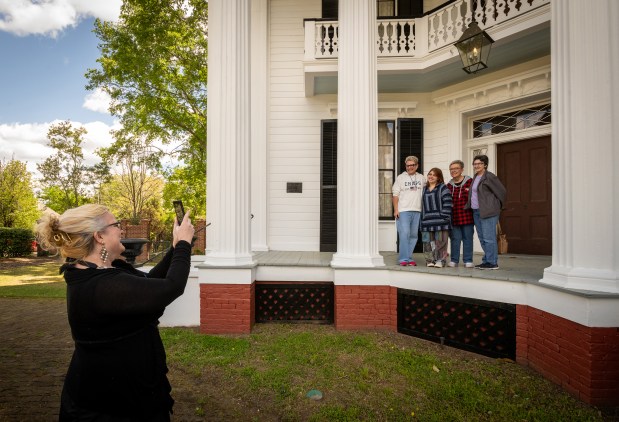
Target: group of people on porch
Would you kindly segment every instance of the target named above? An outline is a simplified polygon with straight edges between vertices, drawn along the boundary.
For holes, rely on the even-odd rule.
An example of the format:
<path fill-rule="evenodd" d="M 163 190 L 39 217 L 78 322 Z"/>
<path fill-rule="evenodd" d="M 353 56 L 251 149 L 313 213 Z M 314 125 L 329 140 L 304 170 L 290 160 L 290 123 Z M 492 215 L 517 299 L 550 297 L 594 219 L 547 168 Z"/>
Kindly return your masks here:
<path fill-rule="evenodd" d="M 449 166 L 451 180 L 446 184 L 441 169 L 435 167 L 429 170 L 426 177 L 418 172 L 419 160 L 414 155 L 405 158 L 405 170 L 396 179 L 392 188 L 394 211 L 399 239 L 399 266 L 417 266 L 413 253 L 421 230 L 424 258 L 428 267 L 458 267 L 460 263 L 460 250 L 462 246 L 463 267 L 485 270 L 498 269 L 498 251 L 496 229 L 501 209 L 506 199 L 506 189 L 497 176 L 487 170 L 489 161 L 487 155 L 478 155 L 473 158 L 474 177 L 463 175 L 464 163 L 460 160 L 453 160 Z M 475 229 L 484 253 L 480 264 L 475 265 L 473 261 L 473 239 Z M 448 240 L 451 240 L 451 253 L 448 253 Z"/>

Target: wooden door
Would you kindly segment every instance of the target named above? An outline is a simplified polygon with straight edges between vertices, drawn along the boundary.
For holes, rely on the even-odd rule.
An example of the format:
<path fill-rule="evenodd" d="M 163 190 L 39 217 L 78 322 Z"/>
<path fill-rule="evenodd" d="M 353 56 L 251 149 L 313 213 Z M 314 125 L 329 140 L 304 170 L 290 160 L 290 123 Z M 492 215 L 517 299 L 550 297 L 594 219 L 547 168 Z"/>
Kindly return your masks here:
<path fill-rule="evenodd" d="M 507 191 L 507 201 L 501 214 L 500 221 L 503 230 L 507 235 L 509 246 L 509 253 L 514 253 L 538 255 L 552 255 L 552 231 L 551 160 L 551 154 L 550 135 L 538 138 L 497 145 L 497 175 L 506 187 Z"/>

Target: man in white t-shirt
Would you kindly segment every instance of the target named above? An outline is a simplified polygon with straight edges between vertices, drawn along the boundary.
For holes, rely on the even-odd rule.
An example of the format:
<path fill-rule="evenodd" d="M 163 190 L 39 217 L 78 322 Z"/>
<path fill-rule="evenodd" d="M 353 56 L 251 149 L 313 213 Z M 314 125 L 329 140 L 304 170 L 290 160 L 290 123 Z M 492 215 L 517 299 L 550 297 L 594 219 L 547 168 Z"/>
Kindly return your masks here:
<path fill-rule="evenodd" d="M 417 172 L 419 159 L 414 156 L 409 156 L 405 158 L 406 171 L 401 174 L 397 177 L 392 189 L 394 212 L 396 220 L 399 239 L 399 265 L 404 266 L 410 265 L 417 266 L 412 255 L 418 239 L 419 227 L 421 211 L 421 201 L 423 188 L 426 183 L 425 177 L 421 174 Z"/>

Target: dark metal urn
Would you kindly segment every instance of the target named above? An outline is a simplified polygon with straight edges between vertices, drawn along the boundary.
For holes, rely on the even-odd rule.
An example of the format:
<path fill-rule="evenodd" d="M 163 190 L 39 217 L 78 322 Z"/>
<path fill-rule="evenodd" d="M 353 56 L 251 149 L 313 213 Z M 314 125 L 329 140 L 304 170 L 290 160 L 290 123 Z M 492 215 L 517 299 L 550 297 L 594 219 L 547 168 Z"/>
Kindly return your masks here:
<path fill-rule="evenodd" d="M 142 253 L 142 249 L 145 244 L 148 243 L 148 239 L 144 238 L 126 238 L 121 240 L 121 242 L 125 248 L 125 251 L 120 254 L 125 257 L 127 262 L 135 266 L 135 261 L 137 257 Z"/>

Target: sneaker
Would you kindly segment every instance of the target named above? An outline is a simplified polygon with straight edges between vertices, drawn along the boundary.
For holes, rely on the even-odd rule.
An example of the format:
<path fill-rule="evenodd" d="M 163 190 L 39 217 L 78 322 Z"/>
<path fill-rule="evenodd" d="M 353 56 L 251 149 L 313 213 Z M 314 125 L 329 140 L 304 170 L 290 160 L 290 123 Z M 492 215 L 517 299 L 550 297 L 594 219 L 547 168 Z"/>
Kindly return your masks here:
<path fill-rule="evenodd" d="M 450 267 L 458 267 L 458 263 L 451 261 L 448 263 L 449 268 Z"/>
<path fill-rule="evenodd" d="M 408 266 L 417 266 L 416 262 L 414 261 L 410 261 L 409 263 L 408 261 Z"/>
<path fill-rule="evenodd" d="M 474 266 L 475 265 L 471 262 L 467 262 L 463 265 L 465 265 L 465 268 L 473 268 Z"/>
<path fill-rule="evenodd" d="M 484 263 L 476 265 L 473 267 L 476 269 L 483 269 L 483 268 L 486 264 L 487 263 Z"/>
<path fill-rule="evenodd" d="M 407 266 L 408 264 L 408 262 L 406 261 L 403 261 L 399 262 L 399 265 L 402 266 Z"/>
<path fill-rule="evenodd" d="M 480 266 L 479 269 L 484 270 L 494 270 L 499 269 L 498 265 L 494 264 L 486 263 Z"/>
<path fill-rule="evenodd" d="M 434 265 L 434 267 L 438 268 L 442 268 L 444 265 L 442 261 L 436 261 Z"/>
<path fill-rule="evenodd" d="M 427 262 L 427 267 L 435 267 L 435 263 L 433 262 Z"/>

